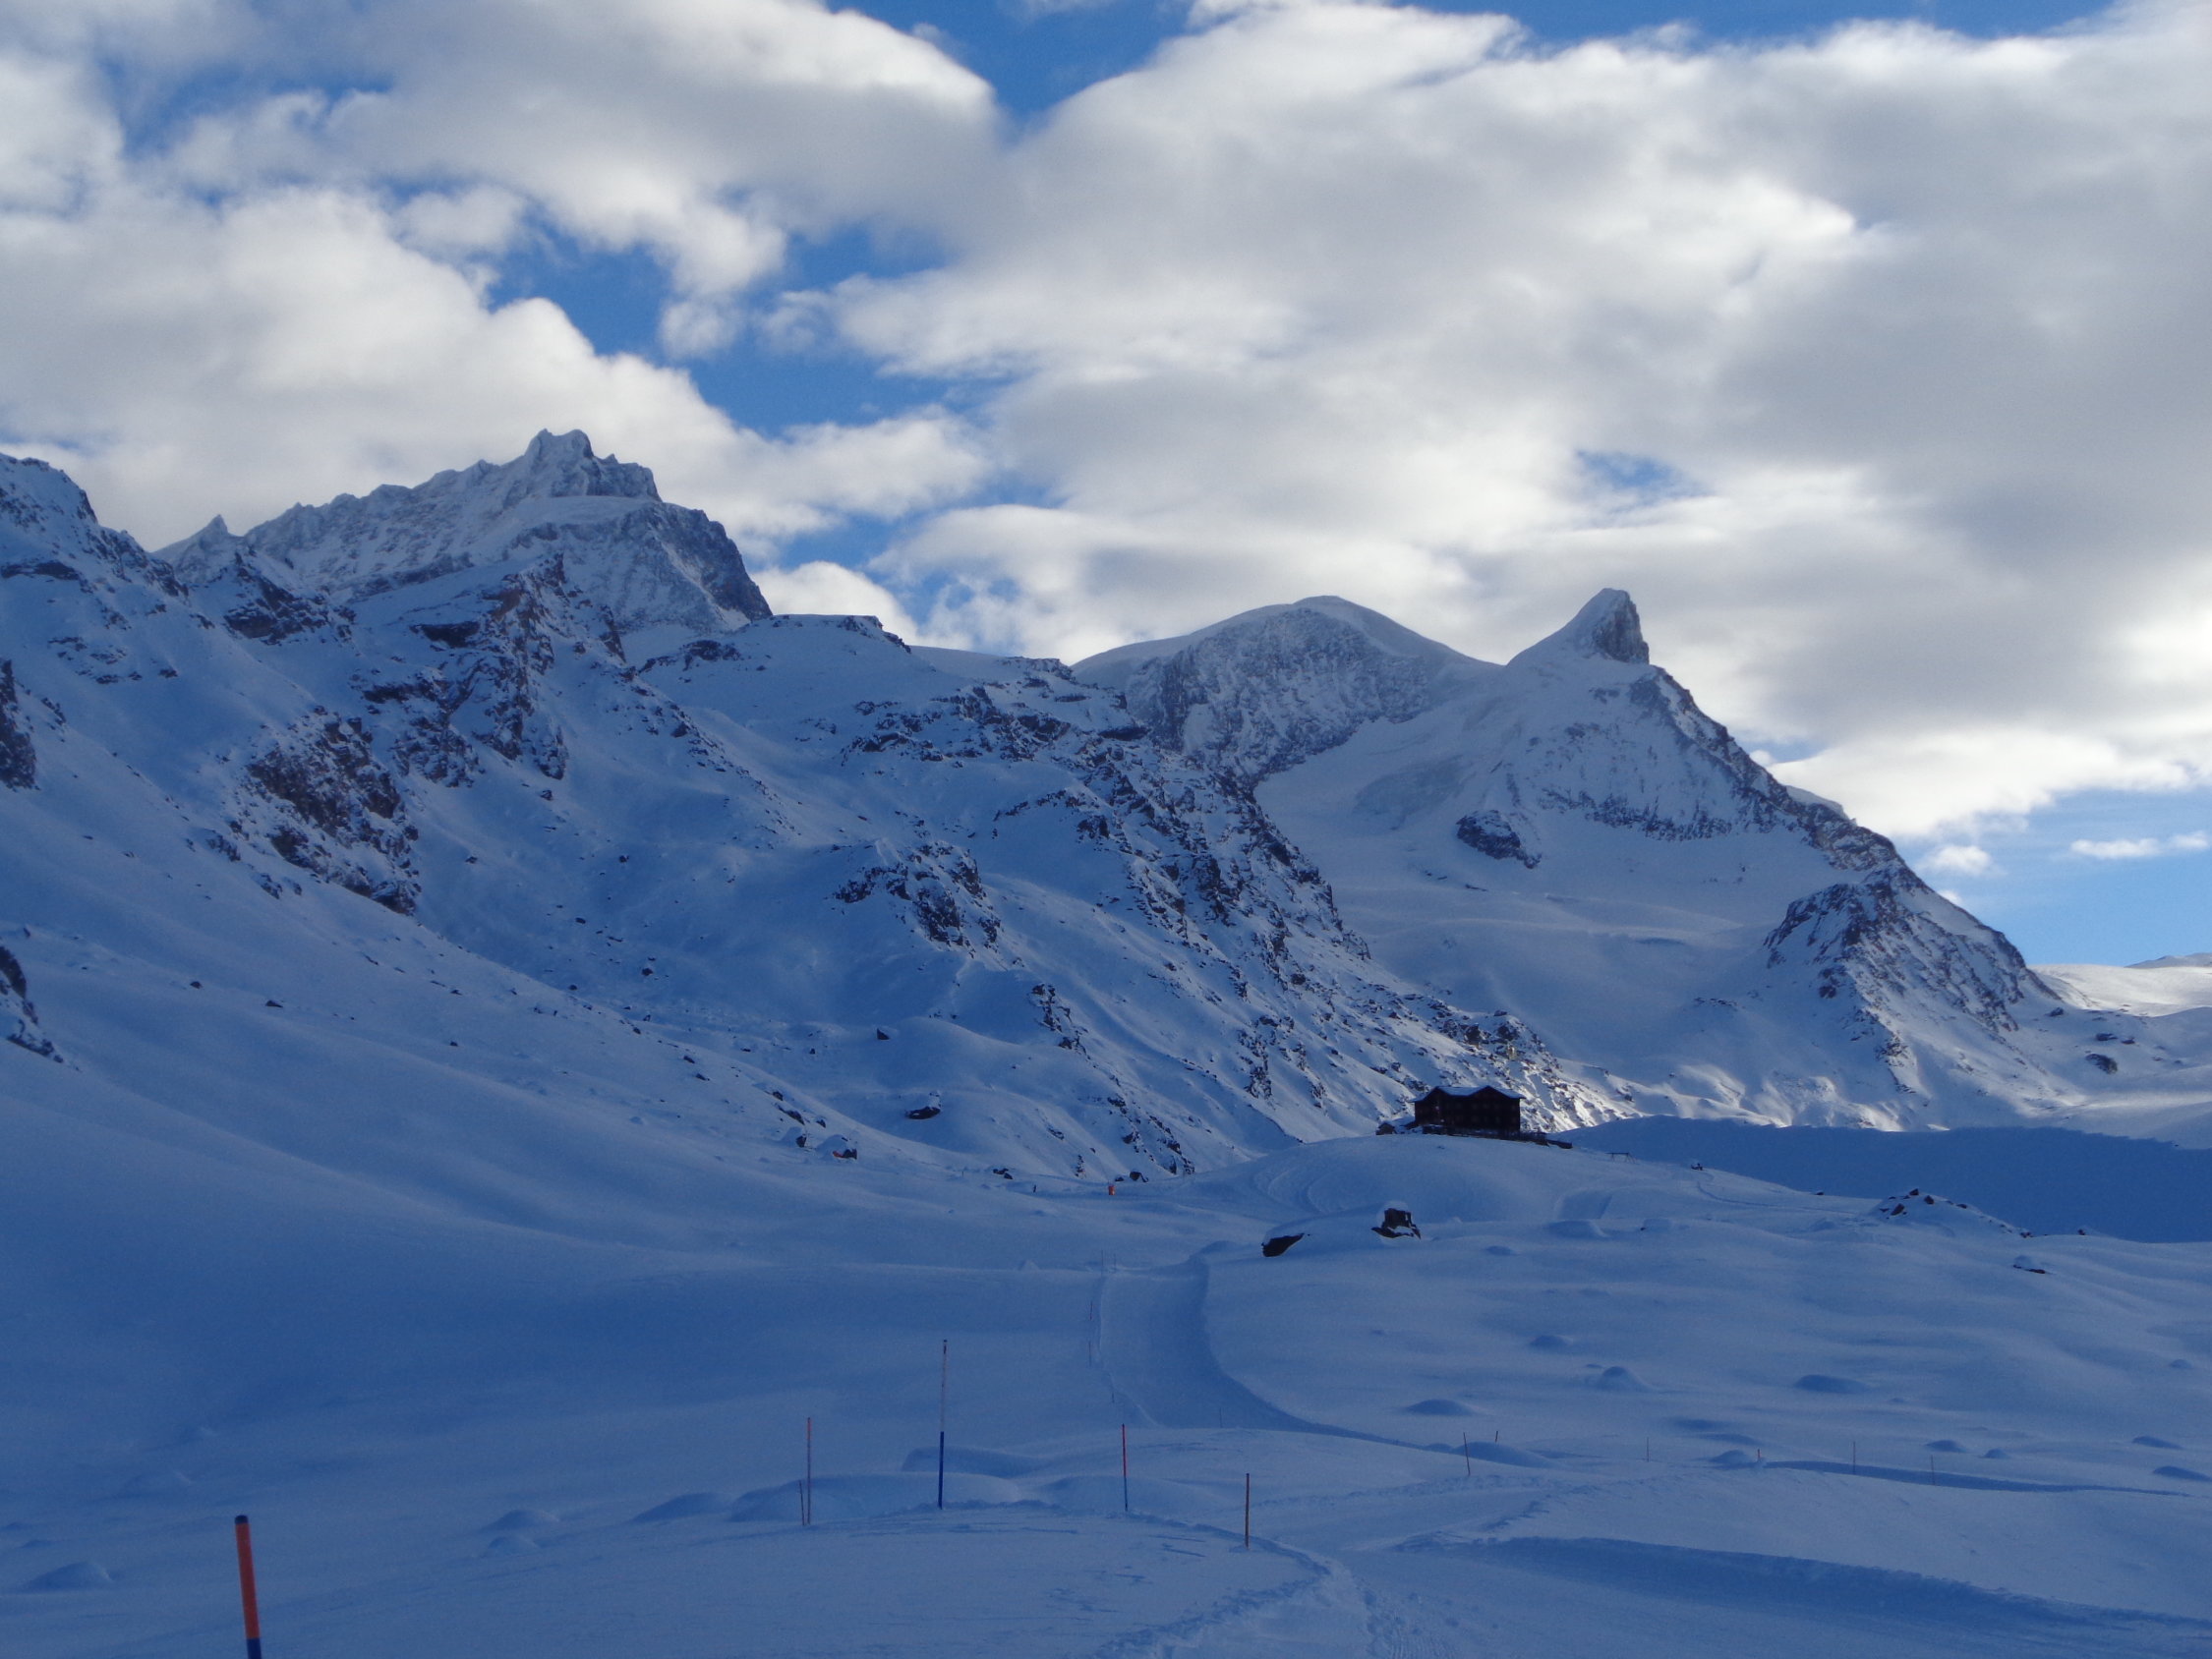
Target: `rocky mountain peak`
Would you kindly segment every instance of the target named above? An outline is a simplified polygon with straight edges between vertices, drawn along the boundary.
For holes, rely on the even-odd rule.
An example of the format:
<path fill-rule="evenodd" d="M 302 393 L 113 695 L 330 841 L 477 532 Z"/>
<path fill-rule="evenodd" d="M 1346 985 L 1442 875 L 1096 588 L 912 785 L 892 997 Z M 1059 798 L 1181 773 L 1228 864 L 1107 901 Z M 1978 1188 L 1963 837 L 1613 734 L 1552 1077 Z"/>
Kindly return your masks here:
<path fill-rule="evenodd" d="M 0 455 L 0 557 L 15 557 L 6 544 L 16 543 L 25 550 L 50 551 L 95 522 L 87 495 L 67 474 L 37 459 Z"/>
<path fill-rule="evenodd" d="M 539 433 L 515 460 L 443 472 L 415 486 L 382 486 L 362 496 L 342 494 L 322 506 L 298 506 L 240 536 L 220 519 L 158 554 L 188 586 L 201 587 L 244 573 L 286 592 L 348 604 L 470 570 L 557 567 L 557 583 L 596 603 L 619 630 L 668 625 L 709 634 L 767 615 L 769 608 L 725 530 L 700 511 L 665 504 L 649 469 L 596 453 L 584 432 Z"/>
<path fill-rule="evenodd" d="M 1408 719 L 1451 692 L 1497 671 L 1495 667 L 1424 638 L 1374 611 L 1338 598 L 1323 596 L 1248 611 L 1188 636 L 1123 647 L 1086 659 L 1076 671 L 1085 680 L 1122 689 L 1131 711 L 1162 743 L 1206 760 L 1249 784 L 1332 747 L 1368 722 Z"/>
<path fill-rule="evenodd" d="M 512 501 L 531 496 L 558 497 L 592 496 L 662 500 L 650 468 L 597 455 L 587 434 L 579 429 L 556 435 L 548 430 L 539 431 L 519 458 L 503 465 L 481 461 L 461 474 L 440 474 L 437 479 L 462 478 L 476 487 L 493 486 Z"/>
<path fill-rule="evenodd" d="M 1516 666 L 1546 660 L 1597 658 L 1631 664 L 1648 664 L 1651 659 L 1635 602 L 1625 591 L 1607 588 L 1593 597 L 1564 627 L 1521 652 L 1511 661 Z"/>

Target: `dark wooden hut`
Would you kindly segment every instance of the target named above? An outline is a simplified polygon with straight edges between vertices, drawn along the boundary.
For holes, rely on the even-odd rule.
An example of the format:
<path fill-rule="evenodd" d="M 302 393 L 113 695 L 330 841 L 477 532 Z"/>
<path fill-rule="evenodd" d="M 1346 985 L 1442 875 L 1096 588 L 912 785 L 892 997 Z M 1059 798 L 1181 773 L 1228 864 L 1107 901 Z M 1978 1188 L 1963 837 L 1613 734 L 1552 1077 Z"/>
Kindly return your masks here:
<path fill-rule="evenodd" d="M 1437 1086 L 1417 1102 L 1414 1109 L 1414 1127 L 1418 1132 L 1507 1137 L 1522 1135 L 1521 1100 L 1488 1085 L 1471 1094 L 1454 1094 Z"/>

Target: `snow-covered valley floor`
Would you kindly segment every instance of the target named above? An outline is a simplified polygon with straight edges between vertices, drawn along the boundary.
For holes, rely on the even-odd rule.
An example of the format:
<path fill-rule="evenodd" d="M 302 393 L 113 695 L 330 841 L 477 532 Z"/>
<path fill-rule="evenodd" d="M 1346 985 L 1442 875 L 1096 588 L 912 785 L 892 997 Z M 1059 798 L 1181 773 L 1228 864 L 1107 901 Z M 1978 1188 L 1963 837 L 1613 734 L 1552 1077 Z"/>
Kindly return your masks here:
<path fill-rule="evenodd" d="M 2200 1655 L 2212 1650 L 2212 1244 L 2030 1237 L 1949 1202 L 1881 1207 L 1592 1151 L 1396 1136 L 1316 1143 L 1209 1174 L 1120 1188 L 887 1170 L 783 1145 L 735 1155 L 696 1247 L 667 1248 L 504 1222 L 222 1137 L 135 1133 L 26 1108 L 0 1179 L 8 1261 L 0 1312 L 0 1650 L 14 1659 L 171 1659 L 237 1651 L 230 1516 L 255 1516 L 268 1659 L 600 1659 L 1156 1655 L 1192 1659 L 1664 1659 L 1677 1655 Z M 948 1508 L 935 1508 L 941 1343 L 950 1349 Z M 807 1417 L 815 1432 L 814 1525 L 797 1524 Z M 1377 1236 L 1383 1207 L 1410 1209 L 1422 1237 Z"/>

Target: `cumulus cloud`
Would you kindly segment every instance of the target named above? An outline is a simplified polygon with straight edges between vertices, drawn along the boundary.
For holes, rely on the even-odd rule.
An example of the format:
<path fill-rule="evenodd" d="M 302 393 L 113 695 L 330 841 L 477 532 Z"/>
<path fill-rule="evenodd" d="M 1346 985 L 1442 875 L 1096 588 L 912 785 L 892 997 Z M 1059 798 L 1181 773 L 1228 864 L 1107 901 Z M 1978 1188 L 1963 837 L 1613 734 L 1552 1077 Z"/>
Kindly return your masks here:
<path fill-rule="evenodd" d="M 764 595 L 780 614 L 874 615 L 890 632 L 918 643 L 920 629 L 895 595 L 856 570 L 830 561 L 814 560 L 758 573 Z"/>
<path fill-rule="evenodd" d="M 74 21 L 0 32 L 0 442 L 71 468 L 106 517 L 157 544 L 221 512 L 246 524 L 292 504 L 517 452 L 537 429 L 585 428 L 601 445 L 654 465 L 669 496 L 709 509 L 741 538 L 770 543 L 855 515 L 899 515 L 944 502 L 989 470 L 965 423 L 939 409 L 764 435 L 738 427 L 678 370 L 632 355 L 600 353 L 551 302 L 492 299 L 498 259 L 546 215 L 608 243 L 646 243 L 669 261 L 671 327 L 697 341 L 725 291 L 775 263 L 783 231 L 737 206 L 689 210 L 743 182 L 794 192 L 811 170 L 837 186 L 830 151 L 883 149 L 886 176 L 912 166 L 916 135 L 944 104 L 956 133 L 977 99 L 970 77 L 883 26 L 802 5 L 685 7 L 664 0 L 605 6 L 456 7 L 479 29 L 503 22 L 517 50 L 433 29 L 419 8 L 369 9 L 353 59 L 396 70 L 389 89 L 344 97 L 284 86 L 197 117 L 163 144 L 129 144 L 116 91 L 91 55 L 118 51 L 146 76 L 173 62 L 194 22 L 248 58 L 280 48 L 242 9 L 116 0 Z M 579 85 L 594 61 L 626 96 L 561 109 L 541 95 L 532 130 L 500 128 L 500 111 L 522 121 L 523 44 L 564 38 Z M 773 83 L 785 95 L 714 127 L 664 108 L 625 157 L 591 132 L 652 102 L 645 62 L 698 102 Z M 701 158 L 739 126 L 783 119 L 797 156 Z M 470 51 L 512 79 L 463 121 L 455 66 L 438 51 Z M 609 173 L 593 185 L 580 165 L 553 188 L 563 159 L 594 155 Z M 502 166 L 494 132 L 534 156 L 533 168 Z M 409 18 L 423 29 L 407 64 L 389 57 Z M 677 70 L 666 67 L 688 29 L 705 43 Z M 842 212 L 869 206 L 868 188 L 845 180 Z M 758 26 L 754 52 L 728 38 L 747 16 Z M 696 154 L 691 175 L 669 147 L 679 136 Z"/>
<path fill-rule="evenodd" d="M 1996 868 L 1995 861 L 1983 847 L 1971 844 L 1952 843 L 1940 846 L 1917 861 L 1922 873 L 1940 876 L 1979 877 L 1988 875 Z"/>
<path fill-rule="evenodd" d="M 1493 658 L 1527 643 L 1602 584 L 1638 594 L 1660 656 L 1747 734 L 1815 751 L 1785 771 L 1891 830 L 1923 833 L 2029 809 L 2082 787 L 2187 787 L 2212 773 L 2212 301 L 2193 276 L 2212 251 L 2212 34 L 2202 6 L 2127 11 L 2063 36 L 1976 43 L 1911 25 L 1859 26 L 1807 44 L 1717 51 L 1659 38 L 1535 52 L 1497 20 L 1325 3 L 1246 9 L 1062 107 L 954 224 L 944 264 L 893 282 L 852 281 L 833 298 L 847 336 L 915 370 L 1007 377 L 992 412 L 999 449 L 1048 503 L 936 520 L 883 563 L 895 581 L 951 573 L 942 621 L 985 641 L 1063 651 L 1206 621 L 1230 604 L 1339 591 Z"/>
<path fill-rule="evenodd" d="M 1150 60 L 1015 130 L 978 80 L 920 36 L 808 0 L 375 0 L 344 9 L 150 0 L 41 9 L 0 0 L 0 433 L 84 471 L 113 517 L 154 536 L 512 451 L 539 426 L 580 426 L 768 546 L 856 514 L 902 525 L 864 579 L 806 564 L 779 578 L 795 600 L 908 610 L 930 638 L 1071 656 L 1316 592 L 1343 593 L 1481 656 L 1510 655 L 1606 584 L 1638 595 L 1659 656 L 1744 736 L 1802 756 L 1777 770 L 1886 829 L 1973 849 L 1973 828 L 2085 789 L 2186 789 L 2212 777 L 2212 14 L 2200 0 L 2126 7 L 2052 36 L 1979 42 L 1898 23 L 1769 46 L 1708 47 L 1673 33 L 1540 50 L 1502 20 L 1337 0 L 1207 5 Z M 966 382 L 960 404 L 769 434 L 737 427 L 669 363 L 778 332 L 812 336 L 902 372 Z M 596 352 L 551 304 L 495 300 L 506 262 L 544 234 L 651 256 L 664 273 L 660 362 Z M 906 272 L 791 293 L 793 241 L 854 230 L 904 240 Z M 243 89 L 148 119 L 200 50 L 222 56 Z"/>

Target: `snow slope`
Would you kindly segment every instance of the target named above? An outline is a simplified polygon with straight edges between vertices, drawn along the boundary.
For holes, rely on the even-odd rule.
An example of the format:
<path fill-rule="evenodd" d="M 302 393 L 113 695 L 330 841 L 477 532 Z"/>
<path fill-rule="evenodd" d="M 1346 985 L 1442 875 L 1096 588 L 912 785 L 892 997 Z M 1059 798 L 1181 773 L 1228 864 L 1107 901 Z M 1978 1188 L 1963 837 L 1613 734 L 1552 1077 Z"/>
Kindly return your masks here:
<path fill-rule="evenodd" d="M 636 582 L 586 563 L 563 537 L 523 538 L 491 563 L 443 556 L 339 602 L 280 587 L 271 558 L 195 565 L 207 538 L 158 560 L 94 522 L 81 494 L 50 468 L 9 463 L 0 592 L 11 784 L 0 789 L 0 882 L 10 895 L 2 1020 L 76 1079 L 202 1113 L 300 1113 L 300 1076 L 273 1062 L 203 1088 L 311 1020 L 346 1026 L 356 1056 L 315 1104 L 418 1099 L 433 1116 L 554 1090 L 596 1101 L 606 1121 L 680 1120 L 690 1135 L 828 1139 L 925 1164 L 1139 1177 L 1370 1123 L 1420 1082 L 1501 1080 L 1566 1122 L 1593 1114 L 1596 1097 L 1509 1016 L 1464 1012 L 1374 971 L 1314 874 L 1243 795 L 1194 763 L 1144 742 L 1119 703 L 1050 665 L 996 658 L 998 680 L 949 672 L 861 618 L 722 617 L 701 636 L 685 604 L 638 609 Z M 415 550 L 439 543 L 422 511 L 475 479 L 494 500 L 451 515 L 464 527 L 641 501 L 638 470 L 603 465 L 632 494 L 510 502 L 518 469 L 535 478 L 564 441 L 543 439 L 524 460 L 368 498 Z M 239 542 L 309 567 L 309 551 L 257 531 Z M 661 547 L 599 552 L 669 577 Z"/>
<path fill-rule="evenodd" d="M 301 1156 L 130 1102 L 54 1103 L 12 1094 L 0 1234 L 8 1253 L 0 1439 L 0 1648 L 26 1659 L 154 1659 L 235 1641 L 227 1518 L 255 1516 L 269 1651 L 364 1659 L 417 1646 L 492 1659 L 846 1655 L 1524 1656 L 2191 1654 L 2212 1636 L 2202 1312 L 2212 1246 L 2031 1238 L 1951 1203 L 1870 1206 L 1588 1152 L 1403 1137 L 1339 1139 L 1136 1189 L 896 1173 L 785 1147 L 734 1150 L 703 1176 L 669 1138 L 645 1132 L 566 1172 L 574 1212 L 512 1220 L 475 1176 L 500 1125 L 455 1122 L 418 1148 L 367 1136 Z M 951 1507 L 934 1508 L 940 1343 L 950 1346 Z M 1384 1240 L 1368 1230 L 1384 1205 L 1411 1208 L 1423 1236 Z M 815 1433 L 814 1525 L 797 1524 L 806 1418 Z M 539 1127 L 555 1141 L 584 1109 L 541 1100 Z M 1133 1466 L 1125 1511 L 1118 1431 L 1128 1424 Z M 1253 1543 L 1242 1548 L 1245 1475 L 1252 1475 Z M 458 1172 L 442 1194 L 423 1179 L 428 1163 Z M 1306 1235 L 1273 1260 L 1259 1241 Z"/>
<path fill-rule="evenodd" d="M 1907 1135 L 1866 1129 L 1799 1126 L 1783 1129 L 1732 1120 L 1654 1116 L 1616 1121 L 1578 1133 L 1577 1145 L 1720 1169 L 1807 1191 L 1872 1196 L 1917 1188 L 1947 1193 L 2038 1231 L 2096 1231 L 2138 1240 L 2212 1240 L 2212 1150 L 2185 1149 L 2161 1141 L 2045 1127 L 1985 1127 Z"/>
<path fill-rule="evenodd" d="M 2097 964 L 2069 964 L 2039 966 L 2035 971 L 2070 1001 L 2085 1008 L 2117 1010 L 2153 1017 L 2188 1010 L 2212 1008 L 2212 953 L 2164 957 L 2125 967 Z"/>

